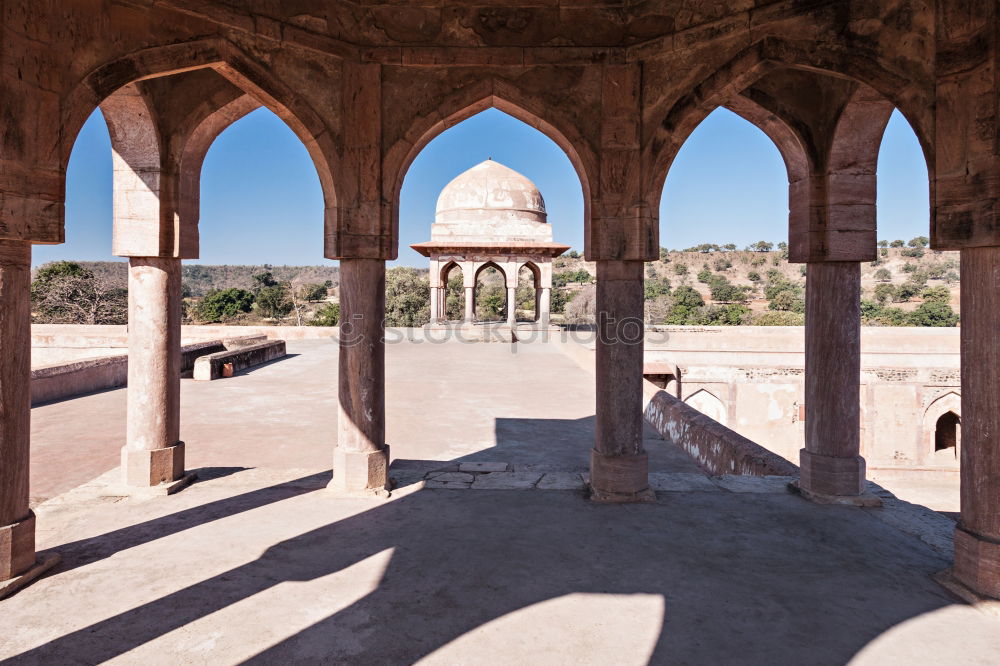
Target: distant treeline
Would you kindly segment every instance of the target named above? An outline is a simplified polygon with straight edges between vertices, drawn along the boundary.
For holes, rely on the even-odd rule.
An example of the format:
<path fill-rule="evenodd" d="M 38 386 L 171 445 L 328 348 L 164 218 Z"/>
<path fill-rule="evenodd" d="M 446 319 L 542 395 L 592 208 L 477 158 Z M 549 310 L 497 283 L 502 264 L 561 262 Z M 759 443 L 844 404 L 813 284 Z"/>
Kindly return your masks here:
<path fill-rule="evenodd" d="M 270 272 L 277 281 L 293 283 L 330 283 L 335 287 L 339 285 L 339 267 L 335 266 L 213 265 L 186 264 L 182 265 L 182 288 L 185 297 L 199 298 L 205 296 L 209 291 L 233 288 L 250 289 L 254 286 L 253 275 Z M 127 261 L 110 261 L 108 262 L 75 262 L 109 285 L 123 288 L 127 287 Z"/>

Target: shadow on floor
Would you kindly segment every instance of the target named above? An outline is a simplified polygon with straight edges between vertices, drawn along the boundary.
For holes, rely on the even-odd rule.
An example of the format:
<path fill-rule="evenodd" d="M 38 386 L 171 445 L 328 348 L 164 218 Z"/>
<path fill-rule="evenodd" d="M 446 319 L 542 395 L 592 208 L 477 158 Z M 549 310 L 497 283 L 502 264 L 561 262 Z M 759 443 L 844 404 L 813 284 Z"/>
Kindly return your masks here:
<path fill-rule="evenodd" d="M 876 636 L 907 619 L 950 603 L 928 576 L 946 564 L 906 536 L 865 517 L 858 508 L 816 506 L 791 495 L 736 495 L 724 492 L 673 493 L 651 505 L 596 505 L 569 491 L 418 490 L 389 501 L 365 501 L 360 512 L 271 545 L 255 560 L 58 638 L 9 660 L 13 663 L 55 663 L 71 657 L 87 663 L 102 662 L 285 582 L 314 581 L 391 549 L 391 558 L 375 590 L 255 655 L 250 662 L 413 663 L 487 623 L 544 602 L 576 594 L 653 595 L 662 600 L 663 617 L 635 617 L 636 624 L 657 624 L 651 663 L 788 663 L 843 664 Z M 326 472 L 212 502 L 58 548 L 72 568 L 129 548 L 243 512 L 261 510 L 272 521 L 281 501 L 323 488 L 330 475 Z M 309 500 L 313 511 L 331 511 L 339 500 L 320 493 Z M 594 621 L 591 608 L 580 604 L 578 621 Z M 306 599 L 302 604 L 321 604 L 331 599 Z"/>

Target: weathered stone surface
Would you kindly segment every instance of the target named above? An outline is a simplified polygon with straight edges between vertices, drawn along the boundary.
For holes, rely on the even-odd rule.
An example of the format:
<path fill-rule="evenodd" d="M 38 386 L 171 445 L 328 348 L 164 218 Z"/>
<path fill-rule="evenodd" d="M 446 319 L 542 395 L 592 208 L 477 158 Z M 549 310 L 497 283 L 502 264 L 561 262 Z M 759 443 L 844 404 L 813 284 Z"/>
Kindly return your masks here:
<path fill-rule="evenodd" d="M 472 485 L 472 489 L 493 490 L 521 490 L 533 488 L 543 476 L 539 473 L 523 472 L 495 472 L 476 475 L 475 480 Z"/>
<path fill-rule="evenodd" d="M 507 472 L 510 466 L 508 463 L 500 462 L 461 462 L 459 465 L 459 471 L 464 472 Z"/>
<path fill-rule="evenodd" d="M 580 473 L 568 472 L 546 472 L 536 484 L 536 488 L 540 490 L 583 490 L 587 485 Z"/>
<path fill-rule="evenodd" d="M 654 491 L 673 492 L 712 491 L 718 492 L 719 488 L 708 477 L 699 474 L 655 472 L 649 474 L 649 485 Z"/>
<path fill-rule="evenodd" d="M 749 476 L 725 475 L 723 476 L 713 477 L 712 481 L 724 489 L 736 493 L 769 493 L 788 494 L 788 483 L 795 481 L 795 477 L 781 476 L 765 476 L 761 477 Z"/>

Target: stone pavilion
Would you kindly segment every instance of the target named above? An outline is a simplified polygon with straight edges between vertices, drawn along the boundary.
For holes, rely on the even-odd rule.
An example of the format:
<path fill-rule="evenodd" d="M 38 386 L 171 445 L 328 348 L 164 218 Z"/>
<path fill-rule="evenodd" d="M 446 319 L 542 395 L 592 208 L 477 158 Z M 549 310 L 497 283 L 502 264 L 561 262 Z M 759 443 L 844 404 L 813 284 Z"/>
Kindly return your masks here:
<path fill-rule="evenodd" d="M 521 269 L 527 267 L 532 273 L 535 292 L 535 321 L 544 326 L 548 325 L 552 279 L 552 259 L 568 250 L 569 246 L 554 243 L 543 198 L 535 184 L 521 174 L 490 158 L 455 177 L 442 191 L 437 201 L 435 221 L 432 226 L 431 241 L 412 245 L 413 249 L 430 258 L 431 324 L 446 320 L 446 289 L 449 276 L 456 267 L 462 271 L 464 292 L 464 321 L 471 324 L 475 317 L 475 288 L 478 276 L 488 268 L 496 268 L 504 278 L 507 294 L 507 324 L 515 325 L 515 295 Z"/>

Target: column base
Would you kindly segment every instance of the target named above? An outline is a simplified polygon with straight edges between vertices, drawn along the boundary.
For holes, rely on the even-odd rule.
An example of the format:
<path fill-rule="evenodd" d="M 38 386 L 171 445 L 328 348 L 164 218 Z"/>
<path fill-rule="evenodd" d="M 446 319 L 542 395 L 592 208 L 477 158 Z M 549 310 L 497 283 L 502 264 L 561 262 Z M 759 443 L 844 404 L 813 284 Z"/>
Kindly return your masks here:
<path fill-rule="evenodd" d="M 1000 542 L 990 540 L 967 531 L 960 526 L 954 532 L 955 562 L 952 574 L 956 581 L 982 597 L 1000 600 Z"/>
<path fill-rule="evenodd" d="M 61 562 L 61 557 L 58 553 L 52 552 L 41 554 L 28 570 L 17 576 L 8 580 L 0 581 L 0 600 L 12 595 L 29 585 Z"/>
<path fill-rule="evenodd" d="M 655 501 L 655 494 L 649 486 L 648 477 L 648 457 L 647 453 L 625 456 L 608 456 L 592 448 L 590 464 L 590 500 L 603 503 L 630 503 Z"/>
<path fill-rule="evenodd" d="M 800 449 L 800 480 L 798 486 L 802 492 L 818 496 L 837 496 L 858 497 L 864 495 L 866 471 L 865 460 L 859 456 L 844 458 L 823 455 Z"/>
<path fill-rule="evenodd" d="M 0 527 L 0 581 L 5 581 L 22 575 L 33 566 L 36 560 L 35 547 L 35 515 L 33 511 L 29 511 L 28 515 L 20 521 Z"/>
<path fill-rule="evenodd" d="M 129 489 L 155 490 L 154 494 L 166 495 L 175 492 L 188 484 L 196 478 L 194 473 L 185 474 L 185 442 L 179 442 L 174 446 L 160 449 L 146 450 L 139 450 L 123 447 L 121 455 L 122 485 Z"/>
<path fill-rule="evenodd" d="M 983 596 L 976 591 L 970 588 L 956 578 L 954 568 L 950 568 L 932 575 L 932 579 L 956 597 L 979 610 L 1000 618 L 1000 601 L 994 598 Z"/>
<path fill-rule="evenodd" d="M 798 494 L 808 500 L 818 504 L 828 504 L 854 506 L 868 508 L 878 508 L 883 506 L 883 501 L 879 496 L 869 493 L 865 493 L 858 495 L 830 495 L 811 491 L 802 487 L 800 481 L 793 481 L 788 484 L 789 491 Z"/>
<path fill-rule="evenodd" d="M 342 451 L 339 447 L 334 451 L 334 459 L 333 478 L 327 488 L 338 495 L 352 497 L 378 497 L 387 498 L 390 494 L 390 481 L 388 476 L 389 458 L 389 447 L 385 446 L 382 450 L 367 452 Z"/>

